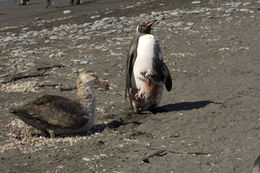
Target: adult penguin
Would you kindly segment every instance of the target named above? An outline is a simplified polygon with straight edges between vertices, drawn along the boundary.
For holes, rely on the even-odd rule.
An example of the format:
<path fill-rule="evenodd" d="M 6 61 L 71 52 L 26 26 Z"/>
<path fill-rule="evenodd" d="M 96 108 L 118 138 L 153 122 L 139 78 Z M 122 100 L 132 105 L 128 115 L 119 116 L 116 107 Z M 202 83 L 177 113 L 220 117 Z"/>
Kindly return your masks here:
<path fill-rule="evenodd" d="M 154 35 L 151 34 L 151 27 L 155 21 L 150 21 L 148 22 L 142 22 L 137 26 L 136 33 L 132 41 L 127 58 L 126 77 L 126 83 L 125 98 L 128 94 L 130 99 L 130 103 L 132 108 L 135 113 L 139 113 L 144 110 L 148 110 L 152 111 L 159 105 L 165 84 L 165 86 L 168 92 L 172 89 L 172 81 L 170 73 L 166 65 L 163 61 L 163 58 L 159 44 Z"/>

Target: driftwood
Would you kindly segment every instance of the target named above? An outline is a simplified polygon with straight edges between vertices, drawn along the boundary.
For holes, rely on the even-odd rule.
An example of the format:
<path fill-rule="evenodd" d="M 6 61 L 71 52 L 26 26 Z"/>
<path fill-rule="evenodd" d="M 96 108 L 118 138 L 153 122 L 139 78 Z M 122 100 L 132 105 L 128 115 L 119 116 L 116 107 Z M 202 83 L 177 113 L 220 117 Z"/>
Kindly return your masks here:
<path fill-rule="evenodd" d="M 2 84 L 3 84 L 15 81 L 20 79 L 32 77 L 35 77 L 49 75 L 47 74 L 43 74 L 47 71 L 46 70 L 42 70 L 38 71 L 39 70 L 35 71 L 27 72 L 19 73 L 15 74 L 9 77 L 7 77 L 3 80 Z"/>
<path fill-rule="evenodd" d="M 60 84 L 39 84 L 38 87 L 55 87 L 60 86 Z"/>
<path fill-rule="evenodd" d="M 164 149 L 160 149 L 162 150 L 157 150 L 146 156 L 141 158 L 142 161 L 146 163 L 149 163 L 149 158 L 151 158 L 155 156 L 163 156 L 167 154 L 167 152 L 171 153 L 180 154 L 185 154 L 200 155 L 208 155 L 212 153 L 208 152 L 199 152 L 201 151 L 195 152 L 187 152 L 175 151 Z"/>
<path fill-rule="evenodd" d="M 35 70 L 36 71 L 23 72 L 15 74 L 11 76 L 5 78 L 1 84 L 3 84 L 15 81 L 20 79 L 32 77 L 35 77 L 48 75 L 49 74 L 45 74 L 46 70 L 54 68 L 58 67 L 57 68 L 65 67 L 64 65 L 58 64 L 56 65 L 51 65 L 43 67 L 40 67 Z M 7 76 L 6 74 L 5 76 Z"/>
<path fill-rule="evenodd" d="M 164 150 L 158 150 L 150 154 L 149 154 L 146 156 L 140 159 L 144 162 L 147 163 L 149 163 L 149 158 L 157 156 L 161 156 L 165 155 L 167 150 L 163 149 Z"/>
<path fill-rule="evenodd" d="M 77 89 L 77 87 L 75 85 L 74 87 L 70 87 L 64 88 L 60 87 L 60 91 L 62 92 L 65 91 L 69 91 Z"/>
<path fill-rule="evenodd" d="M 213 153 L 207 152 L 199 152 L 201 151 L 195 152 L 182 152 L 176 151 L 166 150 L 171 153 L 182 154 L 187 154 L 200 155 L 208 155 Z"/>
<path fill-rule="evenodd" d="M 43 67 L 40 67 L 36 69 L 39 71 L 45 69 L 45 70 L 49 69 L 58 68 L 66 67 L 65 66 L 61 64 L 57 64 L 55 65 L 51 65 Z"/>
<path fill-rule="evenodd" d="M 101 78 L 98 78 L 95 82 L 97 85 L 105 90 L 109 90 L 109 86 L 108 82 Z"/>

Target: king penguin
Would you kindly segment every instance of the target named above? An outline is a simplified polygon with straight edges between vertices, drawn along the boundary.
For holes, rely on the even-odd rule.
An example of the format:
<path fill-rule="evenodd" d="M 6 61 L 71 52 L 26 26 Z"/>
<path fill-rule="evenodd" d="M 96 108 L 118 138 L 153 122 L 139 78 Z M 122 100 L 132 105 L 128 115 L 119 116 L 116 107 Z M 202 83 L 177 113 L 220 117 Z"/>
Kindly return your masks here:
<path fill-rule="evenodd" d="M 172 88 L 172 79 L 169 71 L 167 65 L 163 62 L 163 58 L 159 43 L 155 36 L 151 34 L 151 27 L 155 21 L 151 21 L 147 22 L 142 22 L 139 24 L 137 26 L 135 35 L 130 46 L 127 58 L 126 77 L 126 85 L 125 96 L 126 98 L 128 93 L 130 101 L 130 105 L 135 113 L 140 113 L 141 111 L 148 110 L 153 111 L 159 104 L 162 96 L 163 90 L 165 85 L 167 91 L 170 91 Z"/>

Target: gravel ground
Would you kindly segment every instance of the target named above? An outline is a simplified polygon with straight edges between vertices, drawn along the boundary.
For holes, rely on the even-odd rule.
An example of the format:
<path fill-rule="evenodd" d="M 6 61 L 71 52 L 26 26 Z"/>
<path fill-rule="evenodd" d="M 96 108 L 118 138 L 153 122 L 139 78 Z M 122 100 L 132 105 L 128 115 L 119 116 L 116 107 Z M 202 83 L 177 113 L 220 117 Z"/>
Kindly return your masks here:
<path fill-rule="evenodd" d="M 231 1 L 218 0 L 202 1 L 161 0 L 127 1 L 112 0 L 106 1 L 87 1 L 78 6 L 68 6 L 65 2 L 57 1 L 59 8 L 44 9 L 44 2 L 35 0 L 28 6 L 18 7 L 12 2 L 1 2 L 0 21 L 0 91 L 0 172 L 139 172 L 165 172 L 226 173 L 251 172 L 255 158 L 260 154 L 260 94 L 259 90 L 260 82 L 260 26 L 260 1 L 251 0 Z M 60 92 L 61 87 L 73 87 L 78 73 L 87 69 L 96 71 L 99 76 L 107 80 L 110 86 L 110 91 L 96 90 L 97 103 L 96 116 L 96 124 L 90 135 L 49 138 L 37 134 L 36 130 L 28 126 L 9 113 L 9 107 L 20 105 L 40 95 L 47 94 L 55 94 L 73 98 L 76 90 Z M 126 56 L 137 23 L 157 19 L 152 32 L 159 40 L 165 60 L 170 70 L 173 80 L 173 90 L 169 93 L 165 91 L 160 106 L 161 111 L 155 114 L 132 114 L 128 102 L 124 97 L 125 70 Z M 62 64 L 66 67 L 49 68 L 43 76 L 26 78 L 6 83 L 14 74 L 36 72 L 38 68 Z"/>

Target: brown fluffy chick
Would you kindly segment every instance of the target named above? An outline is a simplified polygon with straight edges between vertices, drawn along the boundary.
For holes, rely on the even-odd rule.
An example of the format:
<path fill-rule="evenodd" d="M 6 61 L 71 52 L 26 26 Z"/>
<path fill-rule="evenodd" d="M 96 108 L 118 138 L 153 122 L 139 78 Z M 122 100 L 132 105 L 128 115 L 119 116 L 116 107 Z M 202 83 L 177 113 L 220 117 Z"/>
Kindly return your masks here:
<path fill-rule="evenodd" d="M 11 108 L 11 113 L 17 116 L 26 123 L 38 129 L 48 133 L 52 136 L 59 135 L 64 135 L 87 132 L 87 133 L 94 123 L 95 111 L 96 104 L 95 95 L 93 89 L 93 85 L 97 77 L 93 72 L 89 71 L 85 71 L 80 74 L 77 79 L 77 95 L 75 100 L 71 100 L 68 98 L 56 95 L 44 95 L 40 97 L 34 99 L 23 106 L 16 108 Z"/>

